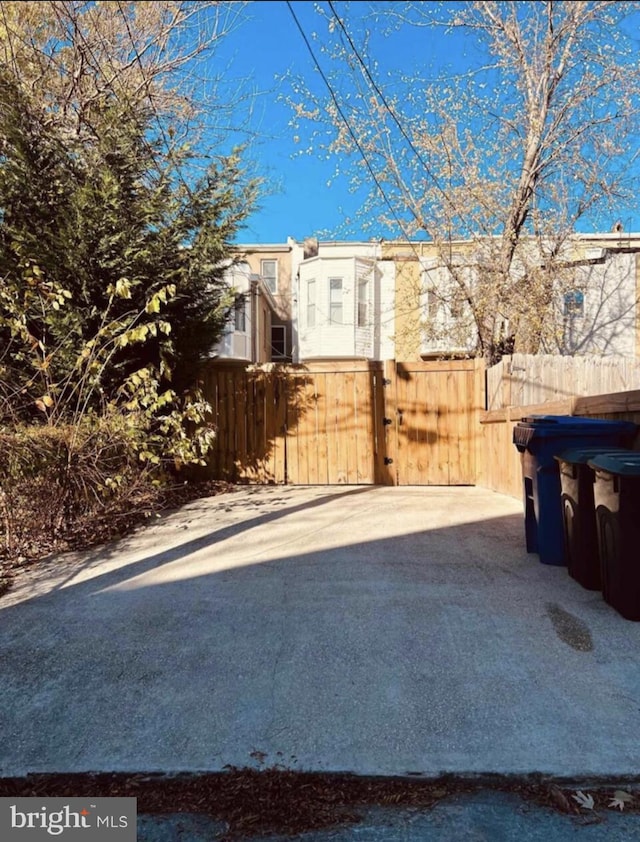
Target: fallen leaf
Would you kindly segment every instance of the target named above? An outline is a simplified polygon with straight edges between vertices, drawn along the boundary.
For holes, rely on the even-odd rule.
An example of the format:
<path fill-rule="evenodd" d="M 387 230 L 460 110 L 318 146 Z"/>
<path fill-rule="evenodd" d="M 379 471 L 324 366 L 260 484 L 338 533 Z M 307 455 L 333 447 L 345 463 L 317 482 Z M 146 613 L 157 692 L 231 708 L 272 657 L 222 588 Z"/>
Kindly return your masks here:
<path fill-rule="evenodd" d="M 594 808 L 594 800 L 592 794 L 586 794 L 582 791 L 577 791 L 575 795 L 572 796 L 575 801 L 584 809 L 593 810 Z"/>
<path fill-rule="evenodd" d="M 615 809 L 616 808 L 622 811 L 624 808 L 625 804 L 629 803 L 633 800 L 633 796 L 629 793 L 625 791 L 620 790 L 616 790 L 613 797 L 608 806 Z"/>
<path fill-rule="evenodd" d="M 573 813 L 576 809 L 569 801 L 560 788 L 555 785 L 551 785 L 550 789 L 550 793 L 557 806 L 566 813 Z"/>

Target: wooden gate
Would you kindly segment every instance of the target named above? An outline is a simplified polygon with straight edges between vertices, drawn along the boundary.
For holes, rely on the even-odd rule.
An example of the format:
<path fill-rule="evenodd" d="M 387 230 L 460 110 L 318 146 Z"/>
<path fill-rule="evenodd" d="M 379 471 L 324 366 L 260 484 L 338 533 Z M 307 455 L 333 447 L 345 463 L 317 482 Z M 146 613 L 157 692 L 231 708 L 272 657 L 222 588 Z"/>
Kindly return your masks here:
<path fill-rule="evenodd" d="M 205 373 L 205 393 L 213 408 L 218 434 L 210 465 L 212 476 L 240 481 L 304 484 L 380 484 L 453 485 L 474 483 L 478 412 L 482 408 L 483 364 L 465 360 L 429 363 L 332 362 L 293 366 L 248 367 L 211 365 Z"/>
<path fill-rule="evenodd" d="M 476 447 L 479 430 L 479 410 L 483 408 L 483 391 L 484 377 L 482 363 L 472 360 L 437 362 L 397 362 L 388 365 L 389 381 L 386 393 L 385 412 L 390 423 L 387 438 L 387 456 L 393 460 L 395 483 L 402 485 L 474 485 L 476 477 Z"/>

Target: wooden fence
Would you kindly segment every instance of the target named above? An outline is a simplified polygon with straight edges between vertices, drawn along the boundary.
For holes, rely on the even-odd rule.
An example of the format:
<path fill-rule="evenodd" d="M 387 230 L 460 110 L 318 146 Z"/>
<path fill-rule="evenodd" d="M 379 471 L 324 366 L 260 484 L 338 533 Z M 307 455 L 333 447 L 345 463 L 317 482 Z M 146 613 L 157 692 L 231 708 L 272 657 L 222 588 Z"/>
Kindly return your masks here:
<path fill-rule="evenodd" d="M 212 405 L 218 434 L 210 462 L 211 476 L 238 481 L 304 484 L 475 484 L 476 474 L 476 440 L 479 433 L 478 417 L 484 406 L 484 369 L 480 361 L 462 361 L 405 363 L 356 361 L 319 363 L 302 366 L 233 366 L 211 363 L 203 373 L 205 395 Z"/>
<path fill-rule="evenodd" d="M 204 392 L 214 411 L 217 435 L 210 466 L 212 476 L 238 481 L 309 484 L 365 484 L 382 482 L 385 469 L 381 440 L 381 406 L 384 373 L 382 363 L 339 363 L 328 366 L 246 366 L 210 365 L 204 373 Z"/>
<path fill-rule="evenodd" d="M 640 425 L 640 389 L 482 411 L 484 371 L 479 361 L 462 360 L 426 363 L 334 362 L 304 366 L 247 366 L 211 365 L 204 372 L 205 394 L 213 406 L 218 434 L 210 466 L 211 476 L 237 481 L 307 484 L 427 484 L 442 485 L 476 484 L 520 499 L 522 486 L 520 456 L 512 441 L 514 426 L 524 417 L 538 413 L 631 420 Z"/>
<path fill-rule="evenodd" d="M 477 484 L 498 492 L 521 498 L 522 493 L 521 457 L 512 442 L 513 428 L 523 417 L 538 414 L 570 415 L 618 420 L 628 420 L 640 425 L 640 389 L 621 392 L 584 397 L 576 397 L 534 405 L 516 406 L 482 413 L 480 418 L 482 431 L 478 443 L 479 451 Z M 640 450 L 640 440 L 637 438 L 635 447 Z"/>
<path fill-rule="evenodd" d="M 487 409 L 493 410 L 511 406 L 524 406 L 577 396 L 590 396 L 640 389 L 640 359 L 615 356 L 568 356 L 515 354 L 503 358 L 500 362 L 487 370 Z"/>

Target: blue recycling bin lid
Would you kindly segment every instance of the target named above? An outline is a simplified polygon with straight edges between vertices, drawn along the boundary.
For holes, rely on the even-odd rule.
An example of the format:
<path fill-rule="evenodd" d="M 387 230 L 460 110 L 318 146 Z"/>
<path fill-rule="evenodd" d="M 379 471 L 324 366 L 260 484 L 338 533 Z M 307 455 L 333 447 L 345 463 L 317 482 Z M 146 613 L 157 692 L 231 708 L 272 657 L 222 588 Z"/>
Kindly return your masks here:
<path fill-rule="evenodd" d="M 564 415 L 531 415 L 523 418 L 520 423 L 525 424 L 547 425 L 550 424 L 565 424 L 578 422 L 579 423 L 583 422 L 592 423 L 595 419 L 584 418 L 580 416 Z"/>
<path fill-rule="evenodd" d="M 637 425 L 632 422 L 601 419 L 584 418 L 575 416 L 535 415 L 525 418 L 514 427 L 513 434 L 513 443 L 520 449 L 526 448 L 534 439 L 547 438 L 567 438 L 575 436 L 620 435 L 632 435 L 637 429 Z"/>
<path fill-rule="evenodd" d="M 640 453 L 633 451 L 628 451 L 623 454 L 604 453 L 596 456 L 588 462 L 589 466 L 594 469 L 608 472 L 615 475 L 640 478 Z"/>
<path fill-rule="evenodd" d="M 604 445 L 596 446 L 575 447 L 567 449 L 553 456 L 557 461 L 575 465 L 576 464 L 586 464 L 590 461 L 602 455 L 621 455 L 635 453 L 626 448 L 618 447 L 608 447 Z"/>

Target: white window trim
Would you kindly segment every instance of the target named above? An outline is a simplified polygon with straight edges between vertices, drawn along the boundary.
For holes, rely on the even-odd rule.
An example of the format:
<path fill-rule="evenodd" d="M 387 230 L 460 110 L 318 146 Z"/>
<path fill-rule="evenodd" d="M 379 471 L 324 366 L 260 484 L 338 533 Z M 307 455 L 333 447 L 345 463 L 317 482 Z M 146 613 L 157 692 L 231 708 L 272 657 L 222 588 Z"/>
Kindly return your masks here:
<path fill-rule="evenodd" d="M 307 296 L 306 323 L 308 328 L 316 328 L 317 304 L 317 292 L 316 279 L 312 278 L 307 280 Z M 313 296 L 310 295 L 311 288 L 313 291 Z M 312 318 L 310 320 L 310 314 L 312 314 Z"/>
<path fill-rule="evenodd" d="M 358 278 L 356 288 L 357 293 L 356 308 L 356 326 L 362 328 L 370 327 L 370 314 L 369 277 L 363 278 Z M 363 318 L 359 317 L 363 311 Z"/>
<path fill-rule="evenodd" d="M 273 294 L 277 294 L 278 290 L 279 276 L 279 264 L 277 258 L 263 258 L 260 263 L 260 273 L 267 288 Z M 265 275 L 264 268 L 264 263 L 273 263 L 275 268 L 275 272 L 273 276 L 274 282 L 274 290 L 269 285 L 269 279 L 272 277 Z"/>
<path fill-rule="evenodd" d="M 329 278 L 328 291 L 329 299 L 328 308 L 329 325 L 344 325 L 344 278 L 342 277 L 335 276 Z M 340 320 L 338 321 L 333 319 L 332 306 L 333 303 L 332 298 L 332 281 L 340 281 L 340 301 L 335 303 L 340 305 Z"/>

